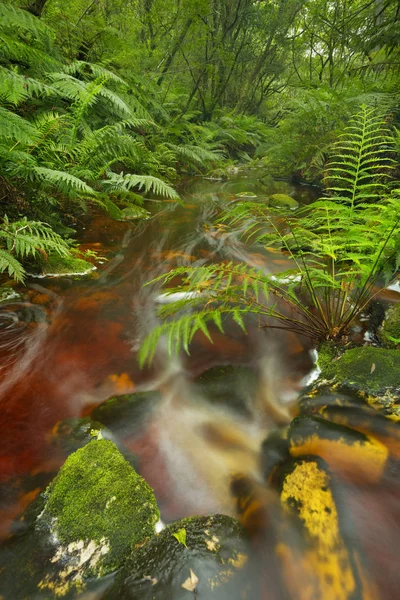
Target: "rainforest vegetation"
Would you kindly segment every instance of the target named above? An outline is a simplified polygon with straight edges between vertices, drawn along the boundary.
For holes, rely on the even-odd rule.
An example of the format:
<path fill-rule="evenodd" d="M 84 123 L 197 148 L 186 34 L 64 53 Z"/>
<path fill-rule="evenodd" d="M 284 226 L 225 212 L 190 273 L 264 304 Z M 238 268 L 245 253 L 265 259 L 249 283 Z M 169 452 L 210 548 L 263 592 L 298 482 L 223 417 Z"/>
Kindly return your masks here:
<path fill-rule="evenodd" d="M 262 234 L 258 242 L 284 246 L 292 255 L 319 317 L 299 306 L 291 288 L 282 293 L 302 311 L 304 320 L 289 323 L 318 338 L 340 336 L 364 304 L 373 281 L 383 272 L 395 272 L 398 265 L 398 198 L 393 191 L 400 145 L 399 122 L 400 3 L 396 0 L 232 0 L 134 0 L 73 0 L 67 3 L 56 0 L 18 0 L 0 4 L 0 172 L 2 219 L 0 230 L 0 270 L 23 281 L 27 260 L 46 261 L 50 254 L 68 255 L 73 247 L 74 225 L 80 213 L 99 207 L 115 219 L 147 217 L 146 197 L 150 194 L 169 199 L 179 199 L 175 186 L 184 173 L 223 176 L 229 165 L 259 164 L 274 177 L 293 177 L 321 185 L 326 198 L 290 226 L 290 233 Z M 259 223 L 272 218 L 255 205 L 239 206 L 225 219 L 236 222 L 252 212 Z M 231 289 L 231 274 L 226 281 L 220 272 L 212 292 Z M 356 312 L 347 306 L 347 297 L 355 287 L 360 295 Z M 336 299 L 322 305 L 316 289 L 330 290 Z M 254 236 L 254 223 L 247 223 L 246 233 Z M 232 296 L 225 298 L 226 310 L 232 310 Z M 250 273 L 251 284 L 257 301 L 257 287 Z M 185 345 L 194 332 L 186 328 Z M 273 293 L 281 293 L 275 281 Z M 204 282 L 204 273 L 194 281 Z"/>

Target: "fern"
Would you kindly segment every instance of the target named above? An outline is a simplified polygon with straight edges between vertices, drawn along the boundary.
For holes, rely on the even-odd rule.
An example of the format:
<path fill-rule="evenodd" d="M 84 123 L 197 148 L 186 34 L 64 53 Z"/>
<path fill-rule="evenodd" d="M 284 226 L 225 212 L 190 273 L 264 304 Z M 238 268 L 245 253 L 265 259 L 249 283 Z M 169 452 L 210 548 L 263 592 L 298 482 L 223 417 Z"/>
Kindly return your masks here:
<path fill-rule="evenodd" d="M 228 315 L 241 327 L 245 326 L 245 315 L 256 315 L 261 326 L 291 330 L 317 341 L 328 339 L 341 340 L 348 333 L 350 326 L 367 305 L 374 293 L 373 284 L 382 273 L 393 275 L 399 266 L 400 256 L 397 240 L 400 233 L 400 202 L 397 190 L 391 193 L 383 178 L 392 159 L 387 157 L 393 144 L 375 112 L 362 107 L 334 150 L 335 156 L 329 167 L 330 181 L 336 182 L 329 187 L 330 196 L 319 200 L 282 220 L 282 214 L 260 203 L 235 203 L 219 220 L 240 232 L 247 241 L 285 251 L 291 264 L 285 272 L 271 275 L 244 264 L 222 264 L 176 268 L 149 283 L 166 285 L 168 294 L 180 293 L 180 300 L 171 295 L 171 301 L 160 309 L 161 318 L 174 318 L 157 327 L 144 342 L 140 355 L 140 361 L 152 360 L 159 337 L 166 336 L 168 351 L 176 352 L 183 348 L 187 353 L 194 335 L 199 330 L 210 338 L 209 324 L 213 323 L 222 332 L 224 328 L 224 320 Z M 183 279 L 182 285 L 171 289 L 168 285 L 177 277 Z M 189 309 L 191 314 L 181 314 L 182 309 Z"/>
<path fill-rule="evenodd" d="M 125 192 L 135 188 L 146 193 L 151 192 L 164 197 L 172 199 L 179 199 L 179 196 L 173 188 L 158 178 L 152 176 L 142 175 L 125 174 L 121 173 L 118 175 L 114 173 L 109 173 L 109 179 L 104 181 L 103 185 L 105 189 L 114 192 L 123 191 Z"/>
<path fill-rule="evenodd" d="M 77 192 L 88 195 L 94 195 L 95 191 L 83 181 L 77 177 L 66 172 L 42 167 L 36 167 L 32 170 L 39 180 L 44 183 L 48 183 L 55 186 L 62 192 L 66 194 Z"/>
<path fill-rule="evenodd" d="M 11 223 L 5 215 L 3 222 L 0 226 L 0 272 L 8 271 L 10 276 L 19 281 L 23 281 L 25 274 L 25 270 L 20 261 L 22 261 L 29 257 L 36 257 L 38 253 L 46 255 L 51 252 L 67 258 L 70 254 L 68 244 L 56 233 L 52 229 L 48 224 L 37 221 L 30 221 L 26 218 Z"/>
<path fill-rule="evenodd" d="M 379 198 L 386 189 L 384 177 L 394 162 L 393 154 L 394 148 L 394 141 L 389 130 L 381 116 L 373 109 L 362 106 L 361 111 L 350 120 L 350 124 L 334 147 L 334 153 L 338 153 L 328 165 L 326 179 L 328 186 L 328 190 L 334 193 L 336 202 L 341 201 L 348 203 L 353 207 L 361 202 L 373 200 Z"/>
<path fill-rule="evenodd" d="M 34 126 L 30 122 L 18 115 L 0 106 L 0 139 L 12 141 L 16 141 L 17 143 L 26 145 L 33 144 L 37 136 L 37 132 Z"/>

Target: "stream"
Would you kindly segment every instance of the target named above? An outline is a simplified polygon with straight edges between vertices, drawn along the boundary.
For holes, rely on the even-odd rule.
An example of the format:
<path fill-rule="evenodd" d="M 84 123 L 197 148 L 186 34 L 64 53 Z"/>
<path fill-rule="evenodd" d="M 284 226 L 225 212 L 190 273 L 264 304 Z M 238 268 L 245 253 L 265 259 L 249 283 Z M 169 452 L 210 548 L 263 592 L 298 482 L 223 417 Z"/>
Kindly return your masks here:
<path fill-rule="evenodd" d="M 136 355 L 141 342 L 157 321 L 157 306 L 166 300 L 156 286 L 143 287 L 146 282 L 176 266 L 214 261 L 243 261 L 272 273 L 285 268 L 286 257 L 244 243 L 238 234 L 216 228 L 214 222 L 224 206 L 244 192 L 253 193 L 258 202 L 273 193 L 288 193 L 300 202 L 306 202 L 317 193 L 314 189 L 262 178 L 258 172 L 244 172 L 224 182 L 195 177 L 181 183 L 182 204 L 153 200 L 147 204 L 154 217 L 142 222 L 117 222 L 98 212 L 84 219 L 79 227 L 79 240 L 83 248 L 95 250 L 104 258 L 90 277 L 28 278 L 21 299 L 9 301 L 0 306 L 0 397 L 1 407 L 0 472 L 1 476 L 0 539 L 5 540 L 19 528 L 14 521 L 54 477 L 73 447 L 68 436 L 82 417 L 103 420 L 117 444 L 135 456 L 138 470 L 154 489 L 164 524 L 187 516 L 217 513 L 235 515 L 235 504 L 229 489 L 229 477 L 233 469 L 260 480 L 259 449 L 268 432 L 279 427 L 274 418 L 259 423 L 253 404 L 264 404 L 266 396 L 277 398 L 284 405 L 295 399 L 313 368 L 312 347 L 308 341 L 294 334 L 261 330 L 250 322 L 247 336 L 233 323 L 225 335 L 215 332 L 213 345 L 201 334 L 195 336 L 190 356 L 169 357 L 161 343 L 151 367 L 139 368 Z M 214 442 L 205 432 L 216 422 L 241 438 L 240 451 Z M 134 410 L 119 409 L 115 414 L 104 412 L 103 404 L 109 397 L 134 393 L 143 394 Z"/>

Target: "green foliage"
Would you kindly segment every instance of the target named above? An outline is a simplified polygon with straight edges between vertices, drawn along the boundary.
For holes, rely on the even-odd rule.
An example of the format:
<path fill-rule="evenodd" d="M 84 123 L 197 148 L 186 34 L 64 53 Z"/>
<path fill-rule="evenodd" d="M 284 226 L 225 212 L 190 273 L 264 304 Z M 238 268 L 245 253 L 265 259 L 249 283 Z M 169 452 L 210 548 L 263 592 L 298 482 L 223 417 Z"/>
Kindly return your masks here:
<path fill-rule="evenodd" d="M 278 212 L 259 203 L 235 203 L 221 219 L 232 228 L 238 228 L 244 237 L 264 246 L 283 250 L 288 257 L 289 269 L 273 276 L 244 264 L 219 264 L 178 268 L 153 280 L 167 285 L 177 277 L 183 278 L 183 284 L 173 289 L 167 288 L 167 293 L 181 292 L 181 298 L 161 308 L 161 317 L 179 315 L 174 320 L 164 323 L 153 331 L 144 342 L 140 355 L 142 362 L 152 359 L 159 337 L 166 335 L 168 352 L 173 353 L 182 347 L 187 353 L 195 332 L 200 330 L 211 340 L 210 323 L 223 332 L 225 317 L 229 316 L 244 330 L 246 315 L 255 314 L 261 326 L 292 330 L 318 341 L 329 339 L 340 340 L 348 334 L 350 326 L 365 308 L 373 295 L 373 286 L 379 276 L 389 280 L 399 267 L 400 255 L 396 240 L 400 232 L 400 190 L 391 193 L 383 178 L 390 159 L 391 142 L 383 120 L 372 110 L 362 107 L 334 148 L 334 155 L 328 170 L 328 178 L 332 183 L 327 196 L 285 218 Z M 185 308 L 196 310 L 180 316 L 180 311 Z"/>
<path fill-rule="evenodd" d="M 63 257 L 68 257 L 70 253 L 68 245 L 61 236 L 54 232 L 50 226 L 45 223 L 34 221 L 30 221 L 25 217 L 18 221 L 10 222 L 6 215 L 0 226 L 0 272 L 7 271 L 10 276 L 19 281 L 23 281 L 25 274 L 25 270 L 21 262 L 30 257 L 37 258 L 38 255 L 45 256 L 49 253 L 53 253 Z"/>
<path fill-rule="evenodd" d="M 172 533 L 173 537 L 175 537 L 179 543 L 186 547 L 187 549 L 187 545 L 186 542 L 187 536 L 186 529 L 184 528 L 180 528 L 179 530 L 174 533 Z"/>

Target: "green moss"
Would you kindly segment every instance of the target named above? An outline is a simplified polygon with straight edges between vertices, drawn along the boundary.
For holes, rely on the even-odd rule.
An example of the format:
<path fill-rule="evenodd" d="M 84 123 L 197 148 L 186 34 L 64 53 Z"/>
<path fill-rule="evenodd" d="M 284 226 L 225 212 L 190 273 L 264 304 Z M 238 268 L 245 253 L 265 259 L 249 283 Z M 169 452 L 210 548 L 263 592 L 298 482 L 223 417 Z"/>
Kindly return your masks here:
<path fill-rule="evenodd" d="M 94 266 L 89 262 L 73 256 L 63 257 L 56 255 L 50 255 L 47 262 L 42 265 L 42 270 L 44 274 L 55 275 L 62 275 L 85 274 L 93 270 Z"/>
<path fill-rule="evenodd" d="M 60 541 L 67 544 L 81 540 L 90 540 L 110 547 L 107 552 L 96 565 L 95 574 L 104 574 L 118 568 L 135 545 L 154 533 L 154 526 L 160 516 L 152 490 L 121 455 L 114 443 L 108 440 L 97 440 L 91 442 L 70 456 L 55 479 L 46 490 L 47 504 L 42 517 L 50 523 Z"/>
<path fill-rule="evenodd" d="M 387 344 L 388 346 L 395 347 L 400 345 L 400 304 L 397 304 L 388 309 L 385 316 L 385 319 L 379 332 L 379 335 L 383 343 Z"/>
<path fill-rule="evenodd" d="M 269 201 L 272 206 L 280 208 L 280 207 L 287 208 L 293 210 L 298 207 L 298 202 L 294 199 L 286 194 L 277 193 L 270 196 Z"/>
<path fill-rule="evenodd" d="M 333 342 L 327 341 L 320 346 L 318 350 L 318 358 L 317 362 L 319 367 L 323 373 L 324 378 L 329 379 L 333 378 L 335 375 L 335 368 L 334 361 L 339 357 L 340 353 L 338 347 Z"/>
<path fill-rule="evenodd" d="M 398 350 L 378 348 L 370 346 L 354 348 L 346 351 L 340 356 L 336 358 L 332 356 L 330 363 L 328 354 L 324 351 L 318 361 L 322 370 L 321 377 L 327 379 L 335 379 L 336 382 L 353 387 L 371 394 L 384 392 L 385 390 L 396 389 L 400 387 L 400 354 Z"/>

